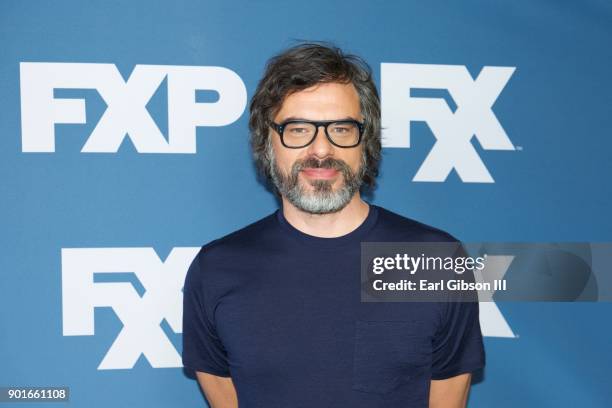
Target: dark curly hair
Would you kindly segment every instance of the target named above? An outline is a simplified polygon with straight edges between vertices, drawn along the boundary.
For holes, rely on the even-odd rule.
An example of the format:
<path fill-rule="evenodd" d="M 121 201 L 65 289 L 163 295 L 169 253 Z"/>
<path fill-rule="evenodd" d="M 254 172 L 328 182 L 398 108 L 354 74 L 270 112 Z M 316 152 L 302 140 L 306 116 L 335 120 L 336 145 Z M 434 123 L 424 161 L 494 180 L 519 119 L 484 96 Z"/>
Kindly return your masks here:
<path fill-rule="evenodd" d="M 363 59 L 357 56 L 345 53 L 336 46 L 325 43 L 303 43 L 286 50 L 269 60 L 262 78 L 250 103 L 249 128 L 252 135 L 250 140 L 255 163 L 259 171 L 270 181 L 270 158 L 266 149 L 271 129 L 270 124 L 273 118 L 280 109 L 285 98 L 292 93 L 306 89 L 321 83 L 352 83 L 359 94 L 361 112 L 364 118 L 365 126 L 363 139 L 365 166 L 362 180 L 370 189 L 374 187 L 381 155 L 380 99 L 372 77 L 371 69 Z"/>

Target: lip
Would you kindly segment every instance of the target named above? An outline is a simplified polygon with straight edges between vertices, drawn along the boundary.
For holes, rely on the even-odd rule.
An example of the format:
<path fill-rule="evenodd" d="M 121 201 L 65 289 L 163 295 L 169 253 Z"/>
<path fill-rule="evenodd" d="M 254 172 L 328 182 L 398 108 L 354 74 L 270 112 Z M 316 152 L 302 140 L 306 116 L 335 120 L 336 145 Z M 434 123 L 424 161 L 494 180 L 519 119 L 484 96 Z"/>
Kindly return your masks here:
<path fill-rule="evenodd" d="M 301 171 L 304 175 L 310 178 L 329 179 L 336 177 L 338 174 L 338 170 L 331 168 L 306 168 Z"/>

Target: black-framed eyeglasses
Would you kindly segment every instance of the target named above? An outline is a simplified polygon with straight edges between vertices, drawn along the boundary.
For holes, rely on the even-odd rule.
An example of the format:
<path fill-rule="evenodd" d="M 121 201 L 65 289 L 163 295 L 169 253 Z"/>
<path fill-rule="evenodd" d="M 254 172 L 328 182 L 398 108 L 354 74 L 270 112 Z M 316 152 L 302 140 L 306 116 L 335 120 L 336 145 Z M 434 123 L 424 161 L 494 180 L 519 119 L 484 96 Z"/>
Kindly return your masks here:
<path fill-rule="evenodd" d="M 320 121 L 296 120 L 291 120 L 278 124 L 272 121 L 271 126 L 280 136 L 282 145 L 288 148 L 302 148 L 308 146 L 315 140 L 320 126 L 324 126 L 327 139 L 335 146 L 343 148 L 348 148 L 355 147 L 360 144 L 364 129 L 364 123 L 351 119 L 344 120 Z"/>

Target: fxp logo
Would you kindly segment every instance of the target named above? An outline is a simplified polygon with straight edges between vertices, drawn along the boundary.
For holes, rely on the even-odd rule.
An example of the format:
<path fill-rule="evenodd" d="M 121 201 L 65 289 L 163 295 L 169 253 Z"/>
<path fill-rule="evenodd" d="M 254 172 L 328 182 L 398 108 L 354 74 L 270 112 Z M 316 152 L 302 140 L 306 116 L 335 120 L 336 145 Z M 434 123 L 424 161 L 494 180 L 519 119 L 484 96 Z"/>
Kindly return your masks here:
<path fill-rule="evenodd" d="M 383 139 L 383 146 L 394 148 L 409 148 L 411 144 L 410 133 L 410 122 L 426 122 L 437 140 L 414 177 L 412 181 L 425 182 L 444 182 L 454 168 L 463 182 L 482 183 L 493 183 L 494 180 L 472 143 L 474 135 L 484 150 L 516 150 L 505 131 L 492 110 L 493 105 L 515 70 L 515 67 L 483 67 L 477 78 L 473 79 L 465 66 L 414 64 L 382 63 L 381 68 L 381 88 Z M 447 90 L 457 105 L 454 113 L 443 98 L 425 98 L 412 96 L 410 91 L 419 89 L 438 89 Z"/>
<path fill-rule="evenodd" d="M 106 104 L 107 108 L 82 148 L 82 153 L 116 153 L 127 135 L 139 153 L 196 153 L 196 128 L 204 126 L 223 126 L 231 124 L 241 116 L 245 108 L 247 96 L 245 86 L 241 78 L 233 71 L 224 67 L 194 66 L 136 65 L 128 79 L 124 80 L 115 64 L 81 63 L 41 63 L 21 62 L 20 67 L 22 152 L 55 152 L 55 124 L 85 124 L 87 120 L 85 100 L 77 98 L 54 98 L 55 89 L 96 89 Z M 165 79 L 167 81 L 168 113 L 168 141 L 164 136 L 149 113 L 146 106 Z M 214 91 L 220 96 L 216 102 L 196 103 L 196 91 Z"/>

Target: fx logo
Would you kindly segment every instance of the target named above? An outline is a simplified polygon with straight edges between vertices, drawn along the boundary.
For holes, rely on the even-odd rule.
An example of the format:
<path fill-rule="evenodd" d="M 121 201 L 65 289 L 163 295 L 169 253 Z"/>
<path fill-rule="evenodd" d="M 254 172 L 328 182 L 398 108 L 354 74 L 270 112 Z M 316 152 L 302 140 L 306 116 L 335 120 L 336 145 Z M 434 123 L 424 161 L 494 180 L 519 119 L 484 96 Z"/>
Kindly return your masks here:
<path fill-rule="evenodd" d="M 94 336 L 94 307 L 110 307 L 123 323 L 123 327 L 97 369 L 128 369 L 133 367 L 142 353 L 154 368 L 182 366 L 180 356 L 160 325 L 164 319 L 175 333 L 182 333 L 182 289 L 187 270 L 200 248 L 194 247 L 174 248 L 163 262 L 152 248 L 63 248 L 61 252 L 62 266 L 62 284 L 63 336 Z M 145 290 L 144 295 L 140 295 L 130 282 L 95 282 L 95 274 L 119 274 L 133 271 Z"/>
<path fill-rule="evenodd" d="M 426 122 L 437 140 L 414 177 L 412 181 L 427 182 L 443 182 L 454 168 L 463 182 L 493 183 L 494 180 L 472 144 L 471 140 L 474 135 L 484 150 L 516 150 L 492 110 L 493 105 L 514 72 L 516 67 L 498 67 L 484 66 L 476 79 L 472 78 L 465 66 L 455 65 L 442 65 L 381 63 L 381 102 L 383 134 L 383 147 L 410 148 L 410 123 L 417 121 Z M 458 107 L 454 113 L 443 98 L 411 97 L 411 90 L 418 89 L 447 89 Z"/>
<path fill-rule="evenodd" d="M 507 322 L 497 305 L 492 301 L 493 291 L 489 292 L 480 290 L 478 291 L 479 299 L 479 314 L 481 327 L 483 336 L 494 337 L 498 337 L 515 338 L 516 336 Z M 485 263 L 485 268 L 481 270 L 474 270 L 475 281 L 479 282 L 499 280 L 503 279 L 511 264 L 514 259 L 513 255 L 489 255 Z M 486 275 L 487 280 L 483 279 Z"/>
<path fill-rule="evenodd" d="M 21 62 L 20 68 L 21 116 L 22 124 L 22 152 L 55 152 L 55 124 L 86 124 L 86 108 L 84 99 L 54 98 L 54 89 L 96 89 L 108 106 L 80 152 L 116 153 L 127 134 L 139 153 L 196 153 L 196 126 L 225 126 L 237 120 L 245 109 L 247 98 L 245 85 L 236 73 L 224 67 L 136 65 L 126 82 L 114 64 L 80 63 L 41 63 Z M 148 112 L 146 105 L 164 80 L 167 79 L 168 110 L 168 141 L 164 136 Z M 217 91 L 219 98 L 215 103 L 196 103 L 197 90 Z"/>

